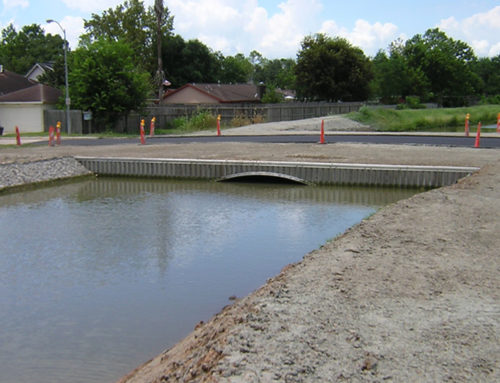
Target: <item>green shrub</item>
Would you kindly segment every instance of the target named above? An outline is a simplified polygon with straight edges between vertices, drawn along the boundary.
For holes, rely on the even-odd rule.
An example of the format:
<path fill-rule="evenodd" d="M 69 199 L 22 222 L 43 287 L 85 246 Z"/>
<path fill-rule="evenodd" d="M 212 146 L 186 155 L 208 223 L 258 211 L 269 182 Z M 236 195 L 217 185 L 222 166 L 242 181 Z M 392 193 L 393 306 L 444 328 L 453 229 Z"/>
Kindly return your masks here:
<path fill-rule="evenodd" d="M 261 100 L 262 103 L 279 103 L 283 102 L 284 98 L 282 94 L 276 91 L 276 88 L 267 88 Z"/>
<path fill-rule="evenodd" d="M 169 128 L 174 129 L 182 129 L 187 123 L 187 117 L 180 117 L 173 120 L 172 121 L 169 127 Z"/>
<path fill-rule="evenodd" d="M 173 129 L 181 131 L 196 131 L 212 129 L 216 129 L 217 120 L 216 116 L 207 111 L 200 111 L 190 117 L 182 117 L 174 119 L 172 123 L 173 125 Z"/>
<path fill-rule="evenodd" d="M 493 104 L 500 104 L 500 95 L 493 95 L 489 96 L 483 96 L 480 101 L 481 106 L 482 105 Z"/>
<path fill-rule="evenodd" d="M 403 103 L 399 103 L 396 107 L 397 110 L 412 109 L 425 109 L 426 107 L 424 104 L 420 103 L 420 98 L 417 96 L 407 96 L 405 102 Z"/>
<path fill-rule="evenodd" d="M 407 96 L 406 99 L 406 103 L 410 109 L 422 109 L 426 108 L 426 106 L 420 103 L 420 98 L 417 96 Z"/>

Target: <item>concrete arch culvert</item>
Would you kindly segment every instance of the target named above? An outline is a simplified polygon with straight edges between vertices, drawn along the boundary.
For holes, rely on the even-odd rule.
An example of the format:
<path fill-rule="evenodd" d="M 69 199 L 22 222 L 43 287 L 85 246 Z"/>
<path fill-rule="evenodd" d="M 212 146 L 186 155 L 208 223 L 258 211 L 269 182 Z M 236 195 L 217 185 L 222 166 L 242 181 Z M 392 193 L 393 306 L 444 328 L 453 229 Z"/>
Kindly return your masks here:
<path fill-rule="evenodd" d="M 300 178 L 293 176 L 285 174 L 272 172 L 261 172 L 245 172 L 237 173 L 225 176 L 216 180 L 219 182 L 246 182 L 279 183 L 284 183 L 304 185 L 312 185 L 312 183 Z"/>

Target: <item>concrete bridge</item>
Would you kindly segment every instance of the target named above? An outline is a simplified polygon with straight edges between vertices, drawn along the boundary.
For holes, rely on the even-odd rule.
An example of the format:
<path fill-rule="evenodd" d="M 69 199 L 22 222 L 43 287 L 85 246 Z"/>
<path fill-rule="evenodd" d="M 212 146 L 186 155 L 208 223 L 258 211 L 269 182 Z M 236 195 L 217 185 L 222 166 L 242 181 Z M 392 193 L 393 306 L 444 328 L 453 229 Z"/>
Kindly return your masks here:
<path fill-rule="evenodd" d="M 99 175 L 119 176 L 209 179 L 221 181 L 247 178 L 272 178 L 304 184 L 335 185 L 383 186 L 404 187 L 422 187 L 429 188 L 445 186 L 456 182 L 460 179 L 473 173 L 480 169 L 475 167 L 421 166 L 360 164 L 293 162 L 213 160 L 185 159 L 141 158 L 112 158 L 90 157 L 75 157 L 79 162 L 92 172 Z"/>

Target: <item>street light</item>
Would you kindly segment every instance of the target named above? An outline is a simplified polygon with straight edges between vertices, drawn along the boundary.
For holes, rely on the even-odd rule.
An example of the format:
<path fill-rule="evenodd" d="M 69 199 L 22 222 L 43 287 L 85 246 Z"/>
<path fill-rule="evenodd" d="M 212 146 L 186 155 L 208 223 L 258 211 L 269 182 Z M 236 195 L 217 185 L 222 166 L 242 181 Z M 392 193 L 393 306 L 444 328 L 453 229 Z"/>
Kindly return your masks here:
<path fill-rule="evenodd" d="M 68 77 L 67 54 L 68 43 L 66 37 L 66 33 L 65 29 L 61 26 L 59 22 L 49 19 L 45 21 L 48 23 L 56 23 L 60 28 L 63 32 L 64 40 L 64 54 L 65 76 L 65 89 L 66 95 L 65 99 L 66 109 L 66 113 L 67 127 L 68 135 L 71 134 L 71 130 L 70 109 L 70 103 L 69 92 Z"/>

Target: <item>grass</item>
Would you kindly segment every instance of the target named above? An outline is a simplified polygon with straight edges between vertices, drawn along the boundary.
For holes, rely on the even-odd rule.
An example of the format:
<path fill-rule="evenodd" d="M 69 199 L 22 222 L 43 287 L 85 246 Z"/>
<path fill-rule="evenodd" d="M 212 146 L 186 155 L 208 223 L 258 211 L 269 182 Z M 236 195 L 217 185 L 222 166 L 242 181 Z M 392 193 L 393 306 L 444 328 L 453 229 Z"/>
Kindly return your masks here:
<path fill-rule="evenodd" d="M 4 144 L 0 145 L 0 150 L 5 149 L 10 149 L 8 148 L 15 149 L 30 147 L 34 147 L 37 146 L 36 144 L 32 143 L 23 143 L 21 139 L 21 146 L 19 146 L 16 144 Z"/>
<path fill-rule="evenodd" d="M 359 112 L 350 113 L 347 117 L 371 126 L 379 131 L 462 131 L 464 128 L 466 114 L 470 113 L 470 127 L 472 132 L 480 121 L 483 125 L 497 124 L 497 116 L 500 111 L 500 105 L 481 105 L 472 107 L 452 108 L 424 109 L 413 110 L 411 109 L 400 110 L 364 107 L 359 110 Z"/>
<path fill-rule="evenodd" d="M 161 127 L 157 125 L 155 128 L 155 135 L 169 135 L 176 134 L 180 135 L 200 131 L 209 131 L 216 132 L 217 126 L 217 117 L 209 112 L 200 109 L 195 115 L 177 118 Z M 132 133 L 115 132 L 107 129 L 106 131 L 98 133 L 94 133 L 91 135 L 101 138 L 139 136 L 139 130 Z M 145 135 L 149 136 L 149 126 L 145 126 Z"/>
<path fill-rule="evenodd" d="M 20 134 L 21 138 L 24 137 L 33 137 L 48 136 L 48 132 L 34 132 L 36 133 L 31 132 L 27 132 L 23 133 L 21 130 Z M 16 137 L 16 133 L 5 133 L 0 137 Z"/>

